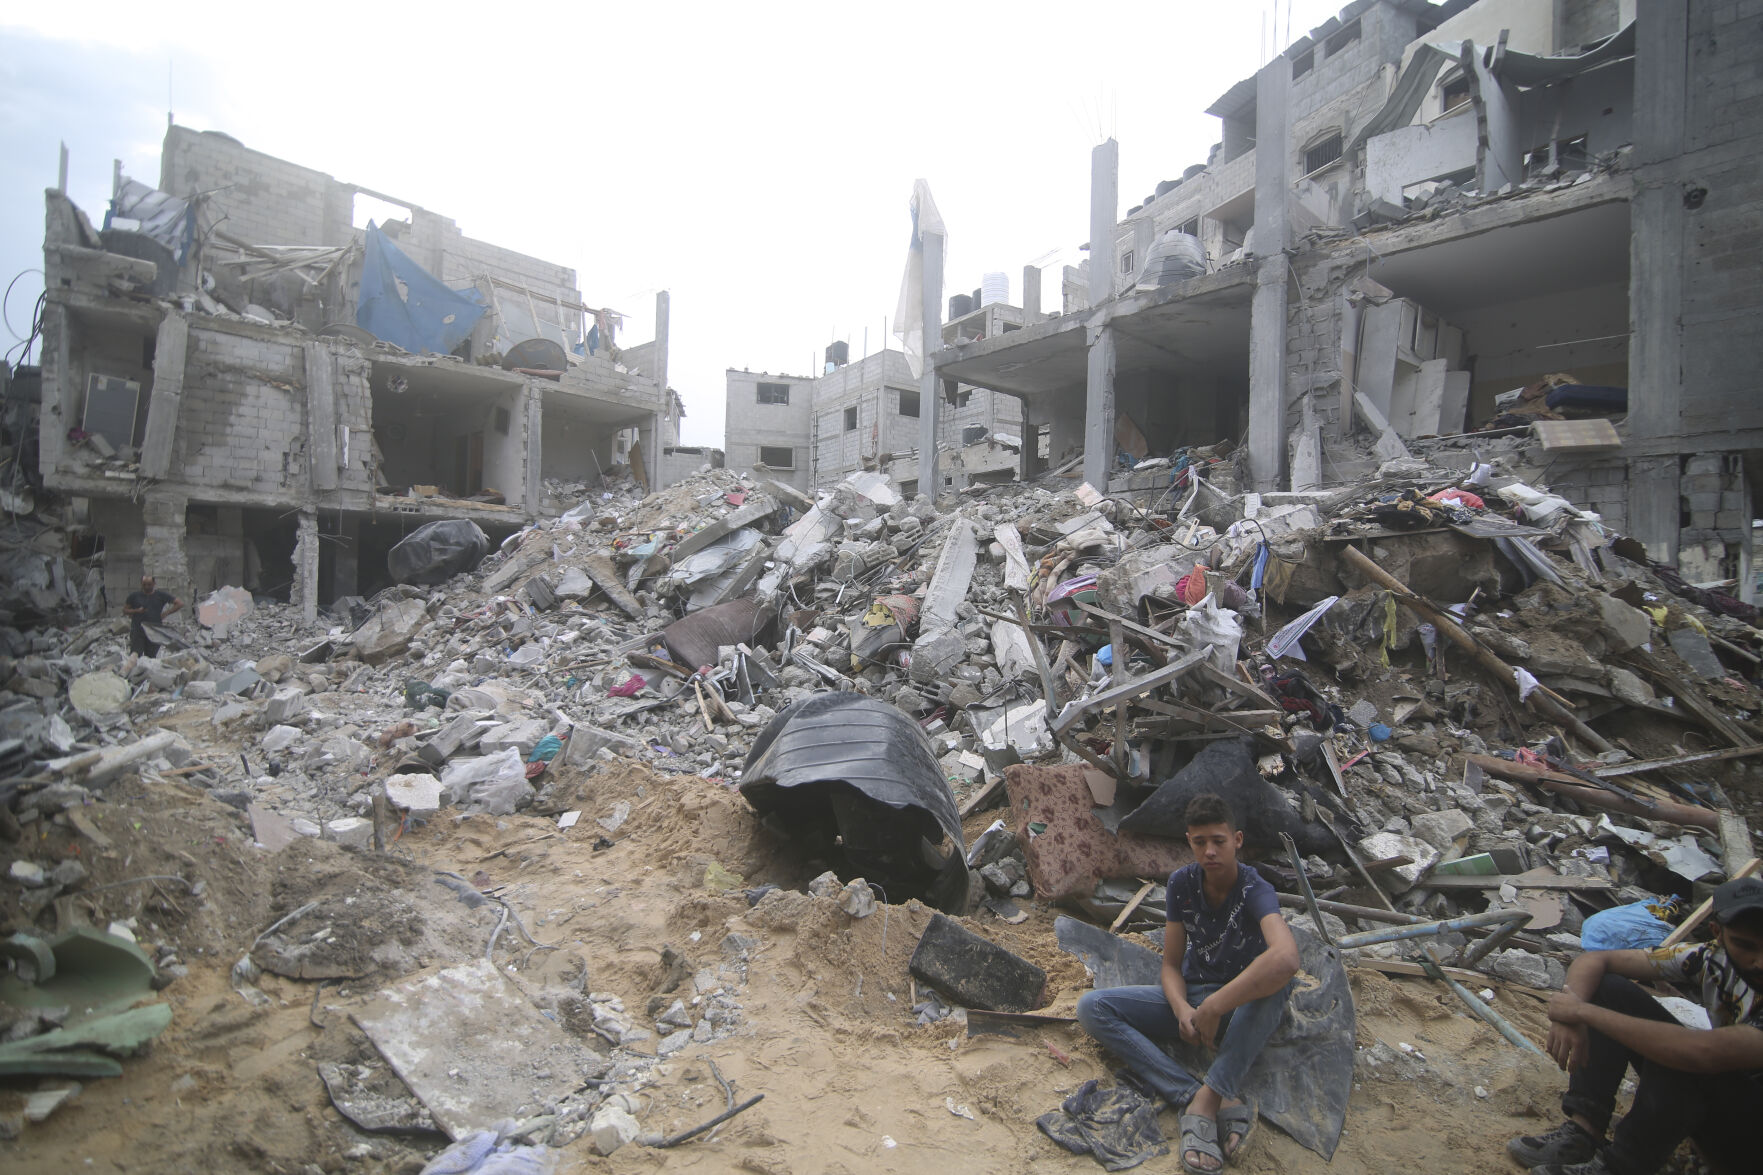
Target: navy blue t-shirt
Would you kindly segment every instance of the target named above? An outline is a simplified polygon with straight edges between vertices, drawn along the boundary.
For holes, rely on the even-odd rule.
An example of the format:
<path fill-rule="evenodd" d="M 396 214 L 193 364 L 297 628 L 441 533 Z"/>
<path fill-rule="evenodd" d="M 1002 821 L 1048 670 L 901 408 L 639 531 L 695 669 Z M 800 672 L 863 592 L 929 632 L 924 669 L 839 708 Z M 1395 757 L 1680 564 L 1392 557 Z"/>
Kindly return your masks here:
<path fill-rule="evenodd" d="M 1171 873 L 1166 890 L 1167 921 L 1182 923 L 1187 937 L 1181 971 L 1188 983 L 1225 984 L 1237 977 L 1267 947 L 1259 925 L 1262 918 L 1279 910 L 1277 892 L 1253 867 L 1239 863 L 1236 882 L 1220 906 L 1209 906 L 1203 894 L 1204 870 L 1195 863 Z"/>

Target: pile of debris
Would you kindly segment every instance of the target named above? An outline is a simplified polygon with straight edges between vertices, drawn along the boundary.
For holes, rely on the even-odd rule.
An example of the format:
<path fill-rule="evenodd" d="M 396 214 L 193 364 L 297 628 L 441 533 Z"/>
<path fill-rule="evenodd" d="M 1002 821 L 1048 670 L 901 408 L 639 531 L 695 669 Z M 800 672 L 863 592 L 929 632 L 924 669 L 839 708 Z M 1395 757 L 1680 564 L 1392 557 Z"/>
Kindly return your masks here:
<path fill-rule="evenodd" d="M 1754 611 L 1718 590 L 1686 584 L 1585 510 L 1517 476 L 1498 447 L 1466 470 L 1402 457 L 1367 484 L 1323 493 L 1238 493 L 1223 445 L 1214 456 L 1145 471 L 1148 488 L 1108 496 L 1058 475 L 907 502 L 882 474 L 860 473 L 813 497 L 764 478 L 711 469 L 656 494 L 598 492 L 561 514 L 446 567 L 365 600 L 339 600 L 315 629 L 234 589 L 201 601 L 191 631 L 155 658 L 126 655 L 122 625 L 102 620 L 59 635 L 8 631 L 7 694 L 0 709 L 15 766 L 0 787 L 0 825 L 10 862 L 12 928 L 31 938 L 57 893 L 78 894 L 78 871 L 29 855 L 44 826 L 78 829 L 120 774 L 201 789 L 242 812 L 256 844 L 272 852 L 307 836 L 378 856 L 440 817 L 539 815 L 611 847 L 635 809 L 623 798 L 581 823 L 583 787 L 629 766 L 738 793 L 796 864 L 764 879 L 717 875 L 758 908 L 807 887 L 856 919 L 921 901 L 944 912 L 926 926 L 911 971 L 922 986 L 898 1011 L 920 1025 L 1047 1011 L 1063 997 L 1040 968 L 995 942 L 1042 925 L 1051 902 L 1119 933 L 1162 927 L 1161 877 L 1187 861 L 1182 808 L 1196 791 L 1218 791 L 1236 808 L 1249 859 L 1279 888 L 1296 921 L 1357 968 L 1443 979 L 1516 1044 L 1536 1048 L 1471 987 L 1547 992 L 1602 911 L 1695 906 L 1721 878 L 1756 869 L 1746 818 L 1757 808 L 1763 639 Z M 638 1136 L 636 1091 L 653 1060 L 618 1051 L 658 1039 L 662 1058 L 738 1029 L 739 949 L 681 999 L 633 1016 L 616 995 L 589 991 L 532 1029 L 549 1041 L 560 1019 L 596 1036 L 602 1050 L 561 1064 L 592 1079 L 585 1097 L 542 1096 L 552 1143 L 591 1134 L 604 1151 Z M 356 1018 L 387 1057 L 434 1026 L 412 1023 L 418 990 L 487 991 L 510 1018 L 533 1021 L 493 960 L 527 930 L 505 902 L 484 964 L 454 958 L 443 978 L 387 976 L 380 1027 Z M 439 1111 L 421 1099 L 455 1141 L 496 1123 Z M 1096 941 L 1061 931 L 1059 941 L 1097 971 Z"/>

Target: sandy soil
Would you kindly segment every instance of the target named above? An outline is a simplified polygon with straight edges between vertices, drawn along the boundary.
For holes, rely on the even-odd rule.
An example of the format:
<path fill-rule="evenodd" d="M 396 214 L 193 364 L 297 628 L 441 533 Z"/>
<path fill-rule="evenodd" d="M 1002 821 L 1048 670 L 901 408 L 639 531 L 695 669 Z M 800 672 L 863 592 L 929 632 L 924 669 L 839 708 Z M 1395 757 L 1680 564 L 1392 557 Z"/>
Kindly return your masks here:
<path fill-rule="evenodd" d="M 1067 1154 L 1038 1133 L 1033 1120 L 1107 1065 L 1076 1027 L 1032 1030 L 1019 1039 L 968 1037 L 957 1023 L 916 1026 L 907 960 L 931 911 L 913 902 L 854 921 L 833 903 L 787 887 L 751 909 L 743 895 L 706 888 L 712 864 L 756 883 L 800 887 L 818 871 L 758 826 L 733 790 L 692 776 L 665 777 L 631 765 L 563 780 L 583 820 L 564 832 L 546 817 L 440 817 L 402 837 L 386 860 L 306 841 L 271 857 L 252 847 L 241 816 L 194 789 L 122 783 L 93 812 L 114 843 L 107 851 L 54 826 L 31 852 L 52 861 L 78 849 L 97 884 L 157 872 L 206 881 L 199 899 L 170 884 L 121 886 L 77 900 L 77 915 L 97 923 L 134 916 L 144 944 L 172 943 L 192 972 L 163 993 L 176 1009 L 172 1027 L 118 1079 L 94 1081 L 53 1117 L 0 1146 L 0 1166 L 11 1172 L 122 1171 L 417 1172 L 442 1141 L 362 1134 L 332 1109 L 316 1069 L 322 1062 L 373 1063 L 373 1050 L 346 1013 L 408 967 L 475 958 L 498 920 L 493 904 L 468 911 L 432 872 L 453 871 L 509 899 L 545 952 L 507 934 L 496 956 L 543 1005 L 588 969 L 587 988 L 619 994 L 636 1019 L 682 974 L 744 961 L 745 981 L 728 985 L 741 1010 L 734 1032 L 658 1063 L 642 1095 L 644 1129 L 670 1133 L 703 1122 L 725 1104 L 705 1062 L 712 1059 L 742 1099 L 763 1092 L 766 1100 L 706 1138 L 666 1152 L 632 1146 L 600 1159 L 580 1141 L 565 1150 L 563 1170 L 689 1170 L 763 1173 L 1099 1171 L 1091 1159 Z M 1561 1081 L 1551 1065 L 1517 1052 L 1428 981 L 1354 972 L 1361 1058 L 1345 1133 L 1331 1171 L 1425 1170 L 1441 1175 L 1506 1169 L 1503 1139 L 1552 1122 Z M 264 975 L 265 1006 L 254 1006 L 231 989 L 228 969 L 263 929 L 285 912 L 319 898 L 355 913 L 331 971 L 361 977 L 306 981 Z M 1052 1007 L 1067 1009 L 1088 983 L 1083 966 L 1053 947 L 1053 909 L 1027 902 L 1029 920 L 1011 927 L 982 912 L 967 925 L 1047 968 Z M 1234 1171 L 1324 1170 L 1323 1161 L 1263 1123 Z M 1540 1040 L 1542 1004 L 1503 990 L 1497 1006 Z M 609 849 L 592 847 L 619 801 L 632 807 Z M 28 1086 L 0 1088 L 2 1111 Z M 1173 1154 L 1140 1169 L 1178 1170 Z M 687 961 L 664 964 L 667 947 Z"/>

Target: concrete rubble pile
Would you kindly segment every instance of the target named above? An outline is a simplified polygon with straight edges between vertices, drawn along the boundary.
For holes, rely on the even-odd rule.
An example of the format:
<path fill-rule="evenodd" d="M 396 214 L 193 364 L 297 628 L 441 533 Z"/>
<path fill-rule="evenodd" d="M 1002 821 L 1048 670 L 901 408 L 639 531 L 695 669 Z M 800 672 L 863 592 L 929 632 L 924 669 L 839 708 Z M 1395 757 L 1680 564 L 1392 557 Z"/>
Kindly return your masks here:
<path fill-rule="evenodd" d="M 862 472 L 812 497 L 762 478 L 710 469 L 656 494 L 597 491 L 559 517 L 530 525 L 448 582 L 337 602 L 314 628 L 285 606 L 229 597 L 198 603 L 182 647 L 133 658 L 122 623 L 100 619 L 61 633 L 6 631 L 4 729 L 17 764 L 0 788 L 12 883 L 40 910 L 82 879 L 29 855 L 33 824 L 77 822 L 123 771 L 200 787 L 245 813 L 257 843 L 271 850 L 305 835 L 372 852 L 422 821 L 527 812 L 576 827 L 557 780 L 588 778 L 620 760 L 733 788 L 760 807 L 758 775 L 799 796 L 775 753 L 807 701 L 841 691 L 882 701 L 920 731 L 948 806 L 959 892 L 923 891 L 948 914 L 1020 924 L 1034 903 L 1057 902 L 1117 931 L 1163 924 L 1161 875 L 1186 860 L 1180 807 L 1194 790 L 1217 790 L 1238 808 L 1250 859 L 1276 884 L 1299 921 L 1326 935 L 1353 965 L 1553 989 L 1593 912 L 1674 897 L 1691 906 L 1723 878 L 1754 866 L 1747 822 L 1763 760 L 1763 636 L 1754 611 L 1719 590 L 1687 584 L 1518 467 L 1518 451 L 1485 444 L 1476 462 L 1443 452 L 1386 462 L 1374 479 L 1333 492 L 1239 493 L 1228 445 L 1135 473 L 1139 488 L 1108 496 L 1062 475 L 907 502 L 883 476 Z M 607 1060 L 566 1119 L 604 1148 L 632 1141 L 641 1068 L 622 1047 L 656 1032 L 663 1056 L 734 1028 L 742 957 L 732 957 L 650 1025 L 611 996 L 581 992 Z M 813 888 L 857 918 L 875 909 L 869 885 L 837 867 Z M 911 1015 L 928 1024 L 963 1002 L 930 979 Z M 1424 924 L 1412 938 L 1354 947 L 1354 934 Z M 623 817 L 615 810 L 577 831 L 616 841 Z M 827 734 L 796 739 L 809 758 Z"/>

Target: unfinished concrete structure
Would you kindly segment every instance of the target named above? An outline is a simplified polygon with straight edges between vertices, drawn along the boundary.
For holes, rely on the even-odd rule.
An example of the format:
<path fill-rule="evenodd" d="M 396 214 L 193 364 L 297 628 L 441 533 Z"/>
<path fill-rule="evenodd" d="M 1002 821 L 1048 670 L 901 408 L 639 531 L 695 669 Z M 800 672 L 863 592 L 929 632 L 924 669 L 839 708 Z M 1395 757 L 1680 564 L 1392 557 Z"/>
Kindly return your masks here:
<path fill-rule="evenodd" d="M 498 538 L 540 513 L 542 478 L 590 480 L 618 460 L 618 435 L 632 429 L 653 458 L 666 412 L 667 294 L 656 299 L 657 338 L 624 363 L 615 341 L 617 315 L 583 305 L 572 269 L 465 237 L 452 221 L 414 205 L 376 233 L 355 226 L 357 199 L 386 197 L 244 147 L 226 135 L 172 126 L 165 139 L 159 188 L 137 206 L 172 210 L 183 227 L 168 237 L 162 224 L 120 219 L 100 233 L 60 191 L 48 192 L 40 465 L 47 487 L 89 502 L 89 522 L 104 546 L 107 588 L 117 599 L 145 569 L 186 598 L 232 583 L 292 598 L 311 616 L 319 603 L 386 585 L 385 552 L 414 526 L 439 518 L 470 518 Z M 364 274 L 386 261 L 401 268 L 381 288 L 396 314 L 460 336 L 447 353 L 421 353 L 384 342 L 362 327 Z"/>
<path fill-rule="evenodd" d="M 1735 579 L 1752 594 L 1750 518 L 1763 436 L 1763 405 L 1743 355 L 1763 323 L 1757 154 L 1763 134 L 1754 47 L 1763 41 L 1763 0 L 1636 5 L 1630 0 L 1358 0 L 1212 104 L 1224 131 L 1211 156 L 1119 216 L 1113 141 L 1094 150 L 1087 305 L 1075 306 L 1069 272 L 1065 314 L 1006 335 L 953 344 L 932 356 L 939 380 L 1008 391 L 1026 404 L 1024 470 L 1083 454 L 1085 478 L 1100 486 L 1117 474 L 1120 439 L 1136 432 L 1154 454 L 1226 439 L 1246 447 L 1250 488 L 1310 488 L 1367 472 L 1367 460 L 1344 443 L 1357 429 L 1409 438 L 1460 433 L 1495 418 L 1494 396 L 1557 372 L 1627 396 L 1615 451 L 1551 451 L 1548 479 L 1694 580 Z M 1199 239 L 1207 272 L 1162 286 L 1140 284 L 1146 251 L 1172 229 Z"/>
<path fill-rule="evenodd" d="M 851 363 L 829 358 L 825 374 L 811 378 L 728 370 L 725 450 L 730 468 L 755 469 L 805 490 L 833 484 L 853 472 L 866 469 L 885 471 L 909 493 L 916 493 L 923 407 L 920 381 L 911 374 L 904 353 L 887 348 Z M 939 450 L 947 455 L 942 470 L 943 487 L 966 485 L 970 478 L 1000 471 L 1014 477 L 1021 416 L 1013 397 L 972 388 L 954 390 L 938 419 Z M 993 305 L 967 316 L 977 322 L 1002 315 L 1021 316 L 1018 308 Z"/>

